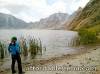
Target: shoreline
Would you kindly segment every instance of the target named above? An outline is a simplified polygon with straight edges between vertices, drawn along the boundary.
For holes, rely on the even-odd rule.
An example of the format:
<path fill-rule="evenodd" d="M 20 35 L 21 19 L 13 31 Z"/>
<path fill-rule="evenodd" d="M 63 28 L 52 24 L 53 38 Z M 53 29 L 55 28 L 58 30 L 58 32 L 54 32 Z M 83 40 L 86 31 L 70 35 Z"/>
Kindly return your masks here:
<path fill-rule="evenodd" d="M 30 66 L 30 65 L 35 66 L 40 65 L 40 66 L 44 65 L 53 64 L 59 63 L 63 60 L 68 60 L 73 61 L 73 60 L 77 58 L 75 57 L 79 57 L 82 55 L 89 54 L 94 51 L 95 51 L 100 48 L 98 45 L 97 47 L 93 47 L 89 48 L 91 47 L 87 48 L 86 49 L 85 51 L 83 51 L 81 51 L 81 49 L 82 48 L 82 50 L 84 49 L 85 48 L 80 47 L 79 49 L 78 47 L 79 51 L 78 54 L 69 54 L 63 55 L 59 57 L 55 57 L 45 60 L 31 60 L 30 62 L 24 63 L 23 62 L 23 66 L 24 68 Z M 5 74 L 6 74 L 7 71 L 7 73 L 8 73 L 10 69 L 6 69 L 6 71 L 4 69 L 4 71 L 0 71 L 0 73 Z M 66 63 L 69 64 L 69 63 L 70 62 Z M 80 59 L 82 58 L 78 58 Z M 88 49 L 89 50 L 87 50 L 87 49 Z"/>
<path fill-rule="evenodd" d="M 87 48 L 81 47 L 77 47 L 78 51 L 77 49 L 77 53 L 71 54 L 65 54 L 58 57 L 53 57 L 46 59 L 38 60 L 40 59 L 36 60 L 38 59 L 30 60 L 32 62 L 29 63 L 28 61 L 29 64 L 32 63 L 32 65 L 42 65 L 46 64 L 57 61 L 67 59 L 72 59 L 77 56 L 83 55 L 87 53 L 91 53 L 90 52 L 99 48 L 100 48 L 100 46 L 94 47 L 95 46 Z M 76 47 L 75 46 L 75 48 L 76 48 Z M 84 51 L 84 49 L 85 49 L 85 50 Z"/>
<path fill-rule="evenodd" d="M 69 71 L 71 72 L 67 71 L 62 71 L 64 72 L 60 71 L 61 72 L 57 71 L 52 71 L 48 72 L 50 71 L 46 72 L 48 71 L 43 71 L 43 73 L 40 72 L 42 71 L 35 72 L 37 71 L 27 71 L 26 74 L 30 74 L 32 73 L 36 74 L 34 73 L 41 74 L 46 74 L 44 73 L 49 74 L 100 74 L 100 58 L 99 60 L 100 56 L 100 46 L 96 47 L 93 48 L 88 50 L 88 51 L 80 53 L 81 54 L 67 55 L 63 55 L 62 57 L 58 58 L 53 58 L 49 60 L 42 62 L 44 61 L 40 61 L 38 64 L 37 62 L 35 63 L 36 62 L 31 62 L 36 64 L 37 63 L 37 65 L 42 66 L 40 65 L 44 66 L 47 65 L 45 66 L 54 65 L 60 66 L 59 65 L 61 66 L 66 65 L 70 67 L 77 66 L 79 66 L 86 67 L 84 66 L 89 67 L 95 66 L 95 69 L 97 70 L 89 71 Z M 30 64 L 34 66 L 36 65 L 32 64 Z M 29 64 L 28 66 L 30 66 Z"/>

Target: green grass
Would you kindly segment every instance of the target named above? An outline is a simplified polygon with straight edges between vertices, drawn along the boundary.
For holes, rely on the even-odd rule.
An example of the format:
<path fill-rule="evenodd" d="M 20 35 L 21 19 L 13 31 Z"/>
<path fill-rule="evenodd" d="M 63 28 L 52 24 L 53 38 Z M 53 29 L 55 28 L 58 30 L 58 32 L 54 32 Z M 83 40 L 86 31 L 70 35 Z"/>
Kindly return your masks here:
<path fill-rule="evenodd" d="M 42 45 L 40 38 L 39 40 L 34 38 L 30 38 L 29 43 L 29 48 L 30 54 L 32 59 L 34 59 L 37 54 L 40 53 L 42 55 L 43 48 Z"/>
<path fill-rule="evenodd" d="M 88 30 L 93 31 L 95 31 L 98 35 L 100 32 L 100 25 L 97 25 L 93 26 L 89 28 L 88 29 Z"/>
<path fill-rule="evenodd" d="M 42 44 L 42 41 L 39 39 L 37 39 L 33 37 L 27 39 L 23 37 L 22 36 L 19 40 L 18 38 L 19 42 L 21 51 L 21 54 L 26 60 L 28 55 L 29 56 L 33 59 L 38 55 L 41 55 L 41 57 L 44 49 L 46 50 L 46 46 L 45 49 Z M 6 43 L 8 42 L 5 42 L 5 44 L 2 42 L 0 42 L 0 60 L 6 58 L 4 57 L 8 57 L 8 51 L 7 53 L 8 50 L 6 46 L 8 46 Z"/>
<path fill-rule="evenodd" d="M 28 38 L 30 39 L 26 39 L 23 37 L 21 37 L 20 40 L 21 52 L 22 50 L 23 56 L 26 58 L 29 54 L 30 56 L 33 60 L 36 56 L 37 55 L 42 55 L 44 49 L 45 49 L 47 48 L 43 48 L 43 47 L 42 43 L 40 39 L 37 39 L 33 37 Z"/>
<path fill-rule="evenodd" d="M 0 59 L 4 59 L 5 55 L 5 46 L 1 41 L 0 43 Z"/>
<path fill-rule="evenodd" d="M 78 30 L 80 38 L 80 43 L 83 44 L 93 44 L 100 43 L 100 25 L 95 25 L 87 28 L 83 28 L 82 30 L 82 28 L 79 30 Z"/>
<path fill-rule="evenodd" d="M 20 46 L 22 54 L 25 58 L 28 56 L 28 51 L 27 40 L 23 37 L 21 37 L 19 43 L 20 41 Z"/>

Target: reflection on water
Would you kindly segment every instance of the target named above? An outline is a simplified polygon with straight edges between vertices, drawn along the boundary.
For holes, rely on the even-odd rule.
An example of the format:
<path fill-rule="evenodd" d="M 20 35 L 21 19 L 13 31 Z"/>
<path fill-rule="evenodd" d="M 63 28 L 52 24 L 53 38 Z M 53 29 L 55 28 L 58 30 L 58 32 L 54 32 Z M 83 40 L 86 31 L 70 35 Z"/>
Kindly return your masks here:
<path fill-rule="evenodd" d="M 77 32 L 70 31 L 60 30 L 0 30 L 0 40 L 7 41 L 5 42 L 10 42 L 11 37 L 13 36 L 17 36 L 19 39 L 21 36 L 25 36 L 23 37 L 27 38 L 31 36 L 34 36 L 36 38 L 40 38 L 42 42 L 43 46 L 45 46 L 47 50 L 46 49 L 46 53 L 45 51 L 42 57 L 50 57 L 62 54 L 71 53 L 69 52 L 75 51 L 75 49 L 71 49 L 72 44 L 73 45 L 75 45 L 76 42 L 75 41 L 76 38 L 78 37 Z"/>

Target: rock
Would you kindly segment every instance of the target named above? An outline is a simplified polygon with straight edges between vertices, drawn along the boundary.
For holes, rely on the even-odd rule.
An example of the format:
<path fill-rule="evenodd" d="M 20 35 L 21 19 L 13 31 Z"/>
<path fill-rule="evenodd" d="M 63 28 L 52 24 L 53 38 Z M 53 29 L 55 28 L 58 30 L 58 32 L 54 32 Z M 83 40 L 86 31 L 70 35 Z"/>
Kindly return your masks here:
<path fill-rule="evenodd" d="M 72 65 L 69 65 L 70 68 Z"/>
<path fill-rule="evenodd" d="M 92 50 L 98 50 L 96 48 Z"/>
<path fill-rule="evenodd" d="M 92 60 L 90 57 L 89 60 Z"/>

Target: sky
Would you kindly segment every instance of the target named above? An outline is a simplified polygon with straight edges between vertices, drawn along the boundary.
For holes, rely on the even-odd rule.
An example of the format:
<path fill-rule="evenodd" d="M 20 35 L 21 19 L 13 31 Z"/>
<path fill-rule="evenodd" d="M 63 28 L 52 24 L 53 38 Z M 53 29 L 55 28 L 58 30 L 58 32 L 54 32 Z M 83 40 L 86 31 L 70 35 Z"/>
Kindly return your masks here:
<path fill-rule="evenodd" d="M 71 14 L 75 11 L 80 7 L 83 7 L 81 8 L 85 7 L 85 5 L 90 1 L 88 0 L 0 0 L 0 12 L 13 15 L 14 16 L 23 20 L 27 22 L 31 22 L 38 21 L 42 18 L 45 18 L 55 13 L 66 13 Z"/>

